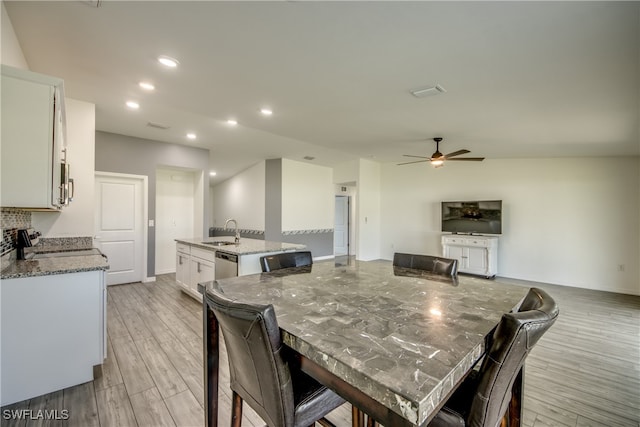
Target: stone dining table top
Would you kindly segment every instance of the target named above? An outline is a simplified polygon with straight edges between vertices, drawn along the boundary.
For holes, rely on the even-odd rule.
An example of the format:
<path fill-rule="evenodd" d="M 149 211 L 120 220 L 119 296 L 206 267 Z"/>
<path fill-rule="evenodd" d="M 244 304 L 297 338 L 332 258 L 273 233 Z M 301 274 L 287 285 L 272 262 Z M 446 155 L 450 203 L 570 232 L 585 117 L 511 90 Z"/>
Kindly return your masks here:
<path fill-rule="evenodd" d="M 415 425 L 421 425 L 430 419 L 449 393 L 483 355 L 486 337 L 498 323 L 502 314 L 516 308 L 527 292 L 525 287 L 465 276 L 455 281 L 410 270 L 395 268 L 388 261 L 356 262 L 349 266 L 336 266 L 331 262 L 316 263 L 307 272 L 295 274 L 288 270 L 230 278 L 204 284 L 207 292 L 222 292 L 229 298 L 254 303 L 273 304 L 285 344 L 360 390 Z"/>

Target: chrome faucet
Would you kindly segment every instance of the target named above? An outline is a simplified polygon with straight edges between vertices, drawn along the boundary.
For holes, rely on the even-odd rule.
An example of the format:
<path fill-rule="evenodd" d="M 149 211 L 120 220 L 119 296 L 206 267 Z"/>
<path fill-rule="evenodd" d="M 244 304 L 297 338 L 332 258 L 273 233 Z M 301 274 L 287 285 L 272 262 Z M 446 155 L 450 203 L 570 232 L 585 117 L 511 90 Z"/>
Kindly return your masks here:
<path fill-rule="evenodd" d="M 227 219 L 225 223 L 224 229 L 227 230 L 227 224 L 228 226 L 229 222 L 233 222 L 235 226 L 235 242 L 237 245 L 240 241 L 240 234 L 238 230 L 238 228 L 237 221 L 234 219 Z"/>

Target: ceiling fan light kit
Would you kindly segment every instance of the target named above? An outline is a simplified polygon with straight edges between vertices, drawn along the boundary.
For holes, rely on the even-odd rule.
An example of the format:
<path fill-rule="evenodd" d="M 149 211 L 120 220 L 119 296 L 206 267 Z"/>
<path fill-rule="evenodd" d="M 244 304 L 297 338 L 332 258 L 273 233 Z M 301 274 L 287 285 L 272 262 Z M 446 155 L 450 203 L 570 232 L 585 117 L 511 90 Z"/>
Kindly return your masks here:
<path fill-rule="evenodd" d="M 443 166 L 444 162 L 449 160 L 460 161 L 482 161 L 485 159 L 483 157 L 479 157 L 455 158 L 457 156 L 464 154 L 470 153 L 470 151 L 465 149 L 458 150 L 448 154 L 444 156 L 439 150 L 439 143 L 444 139 L 440 137 L 432 138 L 436 143 L 436 150 L 430 157 L 411 155 L 403 155 L 406 157 L 415 157 L 423 159 L 404 163 L 400 163 L 397 165 L 403 165 L 415 163 L 426 162 L 430 162 L 433 167 L 437 168 Z"/>

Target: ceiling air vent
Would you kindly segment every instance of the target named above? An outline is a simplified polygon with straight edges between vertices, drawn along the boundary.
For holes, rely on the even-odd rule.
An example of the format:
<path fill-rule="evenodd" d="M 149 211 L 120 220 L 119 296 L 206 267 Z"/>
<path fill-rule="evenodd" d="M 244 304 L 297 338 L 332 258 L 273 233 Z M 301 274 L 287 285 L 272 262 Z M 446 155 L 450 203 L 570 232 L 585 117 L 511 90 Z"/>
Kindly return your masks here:
<path fill-rule="evenodd" d="M 170 127 L 170 126 L 158 123 L 152 122 L 148 122 L 147 125 L 149 127 L 165 130 L 169 129 Z"/>
<path fill-rule="evenodd" d="M 315 158 L 316 157 L 308 156 L 304 156 L 303 159 L 310 161 L 314 160 Z"/>

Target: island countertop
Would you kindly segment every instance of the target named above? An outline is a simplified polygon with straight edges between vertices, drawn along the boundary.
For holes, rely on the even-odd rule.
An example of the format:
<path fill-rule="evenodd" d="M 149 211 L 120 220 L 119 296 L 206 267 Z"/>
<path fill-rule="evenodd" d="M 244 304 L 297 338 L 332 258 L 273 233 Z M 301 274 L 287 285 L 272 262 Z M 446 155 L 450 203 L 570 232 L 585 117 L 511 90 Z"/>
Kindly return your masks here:
<path fill-rule="evenodd" d="M 245 238 L 241 238 L 239 243 L 235 244 L 219 246 L 215 246 L 206 243 L 221 241 L 230 242 L 234 242 L 234 236 L 216 236 L 218 237 L 198 238 L 185 238 L 175 239 L 176 242 L 212 251 L 219 251 L 239 255 L 243 255 L 292 251 L 304 249 L 306 245 Z"/>

